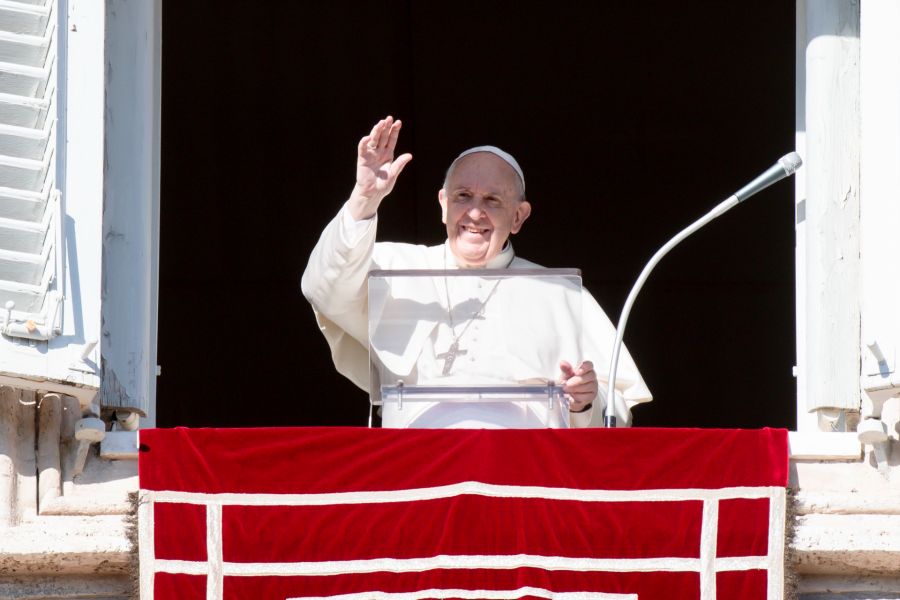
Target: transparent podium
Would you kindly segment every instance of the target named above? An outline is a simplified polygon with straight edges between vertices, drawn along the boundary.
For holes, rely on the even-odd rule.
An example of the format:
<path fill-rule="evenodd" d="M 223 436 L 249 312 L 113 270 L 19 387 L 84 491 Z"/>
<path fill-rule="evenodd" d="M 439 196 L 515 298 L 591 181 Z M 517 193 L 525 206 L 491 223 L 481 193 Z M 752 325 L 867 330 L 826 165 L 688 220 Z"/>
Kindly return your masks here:
<path fill-rule="evenodd" d="M 450 428 L 563 428 L 569 425 L 568 401 L 557 381 L 561 359 L 577 365 L 582 356 L 582 287 L 579 269 L 467 269 L 463 270 L 375 270 L 368 275 L 368 295 L 370 378 L 370 403 L 380 409 L 383 427 Z"/>

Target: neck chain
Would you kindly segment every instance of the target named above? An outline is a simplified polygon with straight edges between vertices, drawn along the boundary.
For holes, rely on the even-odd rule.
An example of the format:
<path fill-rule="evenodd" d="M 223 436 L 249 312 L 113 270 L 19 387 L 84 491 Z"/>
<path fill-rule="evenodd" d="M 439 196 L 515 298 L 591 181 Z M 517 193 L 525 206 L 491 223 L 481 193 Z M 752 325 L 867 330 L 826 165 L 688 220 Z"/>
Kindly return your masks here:
<path fill-rule="evenodd" d="M 495 292 L 501 281 L 498 279 L 484 300 L 480 302 L 480 305 L 468 320 L 462 330 L 457 335 L 455 332 L 455 324 L 453 320 L 452 311 L 453 306 L 450 298 L 448 280 L 445 274 L 444 279 L 448 318 L 451 333 L 454 337 L 447 351 L 436 355 L 436 358 L 444 360 L 442 375 L 449 375 L 453 367 L 455 361 L 459 356 L 467 354 L 467 350 L 460 348 L 459 344 L 460 340 L 474 321 L 483 317 L 486 305 Z M 447 266 L 446 253 L 446 246 L 444 249 L 444 265 L 445 271 Z"/>

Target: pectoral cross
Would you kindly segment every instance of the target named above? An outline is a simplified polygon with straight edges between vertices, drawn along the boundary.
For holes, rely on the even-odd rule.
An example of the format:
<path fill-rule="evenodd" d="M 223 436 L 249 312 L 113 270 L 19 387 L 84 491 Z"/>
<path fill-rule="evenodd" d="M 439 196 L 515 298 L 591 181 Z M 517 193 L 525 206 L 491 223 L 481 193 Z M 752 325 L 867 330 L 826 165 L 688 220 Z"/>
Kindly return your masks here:
<path fill-rule="evenodd" d="M 467 350 L 461 349 L 459 346 L 459 342 L 457 338 L 450 346 L 447 351 L 436 355 L 436 358 L 444 360 L 444 365 L 442 371 L 442 375 L 447 376 L 452 369 L 455 361 L 458 356 L 467 354 Z"/>

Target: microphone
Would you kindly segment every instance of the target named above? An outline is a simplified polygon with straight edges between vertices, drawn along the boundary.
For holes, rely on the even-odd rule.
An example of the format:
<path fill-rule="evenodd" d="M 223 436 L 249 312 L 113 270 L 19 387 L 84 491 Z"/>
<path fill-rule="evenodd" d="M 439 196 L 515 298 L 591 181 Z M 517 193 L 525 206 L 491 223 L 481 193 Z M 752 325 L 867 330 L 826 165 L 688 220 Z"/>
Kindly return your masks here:
<path fill-rule="evenodd" d="M 738 198 L 738 202 L 743 202 L 751 196 L 766 188 L 780 180 L 793 174 L 802 164 L 802 160 L 796 152 L 792 152 L 779 159 L 777 163 L 736 192 L 733 195 Z"/>
<path fill-rule="evenodd" d="M 609 371 L 606 411 L 604 418 L 604 427 L 616 427 L 616 420 L 614 408 L 616 395 L 615 386 L 618 361 L 628 317 L 637 296 L 650 273 L 659 261 L 673 248 L 690 235 L 714 219 L 750 197 L 780 180 L 792 175 L 803 164 L 800 156 L 794 151 L 780 158 L 778 162 L 692 224 L 680 232 L 656 252 L 642 271 L 630 292 L 623 307 L 618 324 Z"/>

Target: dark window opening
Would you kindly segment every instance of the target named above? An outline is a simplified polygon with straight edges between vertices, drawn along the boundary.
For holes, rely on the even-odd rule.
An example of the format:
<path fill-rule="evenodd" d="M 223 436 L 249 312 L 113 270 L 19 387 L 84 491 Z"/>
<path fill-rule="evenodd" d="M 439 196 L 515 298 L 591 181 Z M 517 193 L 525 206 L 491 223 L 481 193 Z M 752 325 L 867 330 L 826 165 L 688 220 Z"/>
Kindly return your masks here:
<path fill-rule="evenodd" d="M 421 2 L 257 3 L 229 0 L 212 3 L 167 3 L 164 10 L 161 229 L 158 426 L 365 425 L 367 396 L 334 371 L 326 345 L 298 285 L 312 244 L 352 189 L 356 143 L 378 118 L 390 113 L 405 120 L 399 150 L 415 155 L 379 215 L 379 239 L 434 244 L 444 239 L 436 194 L 449 161 L 463 148 L 491 143 L 512 151 L 524 168 L 534 213 L 514 242 L 519 255 L 547 266 L 581 268 L 585 283 L 614 321 L 640 268 L 660 245 L 794 147 L 794 4 L 556 3 L 529 9 L 520 4 L 467 2 L 439 5 Z M 702 229 L 667 256 L 652 275 L 631 315 L 626 341 L 656 399 L 633 413 L 638 426 L 758 427 L 795 425 L 795 350 L 793 186 L 784 181 Z"/>

